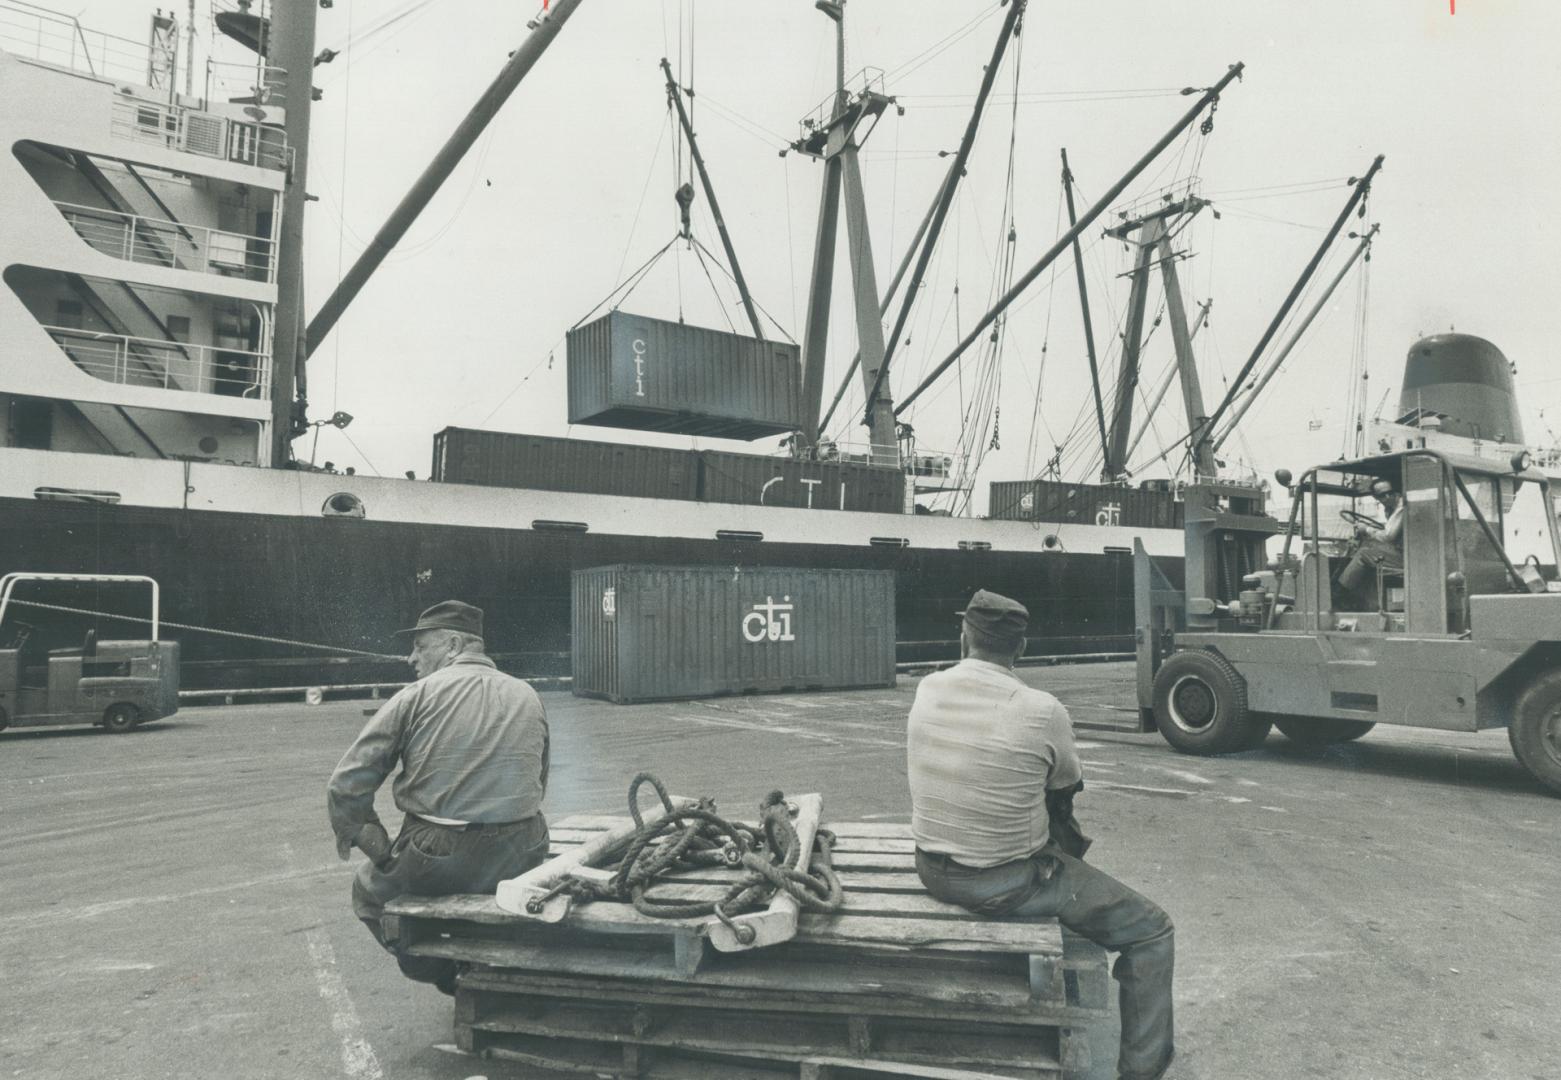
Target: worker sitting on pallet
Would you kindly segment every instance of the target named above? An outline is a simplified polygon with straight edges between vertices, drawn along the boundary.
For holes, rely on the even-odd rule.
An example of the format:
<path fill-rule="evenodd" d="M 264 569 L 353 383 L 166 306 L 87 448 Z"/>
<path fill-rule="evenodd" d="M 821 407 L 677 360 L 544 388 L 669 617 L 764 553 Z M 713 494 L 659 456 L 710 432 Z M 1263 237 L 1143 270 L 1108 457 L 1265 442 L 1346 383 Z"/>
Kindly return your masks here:
<path fill-rule="evenodd" d="M 1071 810 L 1072 796 L 1082 782 L 1069 715 L 1053 696 L 1023 684 L 1012 671 L 1025 646 L 1028 611 L 1014 600 L 981 589 L 962 613 L 961 663 L 926 677 L 918 687 L 908 720 L 908 772 L 918 875 L 932 897 L 987 916 L 1048 918 L 1120 955 L 1112 972 L 1120 985 L 1121 1039 L 1118 1067 L 1121 1078 L 1141 1080 L 1163 1076 L 1173 1055 L 1172 984 L 1174 946 L 1172 922 L 1158 906 L 1081 859 L 1089 841 L 1078 832 Z"/>
<path fill-rule="evenodd" d="M 378 709 L 336 767 L 328 786 L 328 812 L 342 860 L 357 845 L 369 858 L 353 878 L 352 900 L 355 913 L 388 950 L 380 920 L 385 903 L 404 894 L 494 893 L 500 881 L 517 876 L 544 861 L 550 837 L 540 808 L 549 772 L 549 733 L 543 706 L 529 684 L 500 672 L 484 652 L 482 610 L 458 601 L 446 601 L 425 610 L 414 628 L 410 661 L 418 678 Z M 455 963 L 449 960 L 398 956 L 401 969 L 409 977 L 454 993 Z M 374 811 L 375 793 L 398 762 L 401 768 L 393 787 L 395 803 L 406 814 L 393 844 Z"/>

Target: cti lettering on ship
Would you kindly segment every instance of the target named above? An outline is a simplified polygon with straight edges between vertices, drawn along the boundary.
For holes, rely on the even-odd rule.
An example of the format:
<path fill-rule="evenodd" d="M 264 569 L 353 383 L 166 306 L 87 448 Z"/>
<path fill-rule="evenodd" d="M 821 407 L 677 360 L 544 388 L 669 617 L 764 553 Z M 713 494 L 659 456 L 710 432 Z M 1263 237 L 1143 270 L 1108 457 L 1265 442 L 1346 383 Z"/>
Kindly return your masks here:
<path fill-rule="evenodd" d="M 775 603 L 773 596 L 767 596 L 764 604 L 754 604 L 751 610 L 743 617 L 741 625 L 744 638 L 750 643 L 771 642 L 789 642 L 795 640 L 791 625 L 794 608 L 789 596 L 783 596 L 781 603 Z"/>
<path fill-rule="evenodd" d="M 615 618 L 616 610 L 616 588 L 609 588 L 603 591 L 601 602 L 601 608 L 603 613 L 606 618 L 611 619 Z"/>
<path fill-rule="evenodd" d="M 635 396 L 645 397 L 644 379 L 645 357 L 647 346 L 645 340 L 637 337 L 632 343 L 633 359 L 635 370 L 635 379 L 636 387 Z"/>
<path fill-rule="evenodd" d="M 1119 526 L 1121 522 L 1121 505 L 1114 503 L 1106 503 L 1101 506 L 1096 515 L 1094 523 L 1098 526 Z"/>

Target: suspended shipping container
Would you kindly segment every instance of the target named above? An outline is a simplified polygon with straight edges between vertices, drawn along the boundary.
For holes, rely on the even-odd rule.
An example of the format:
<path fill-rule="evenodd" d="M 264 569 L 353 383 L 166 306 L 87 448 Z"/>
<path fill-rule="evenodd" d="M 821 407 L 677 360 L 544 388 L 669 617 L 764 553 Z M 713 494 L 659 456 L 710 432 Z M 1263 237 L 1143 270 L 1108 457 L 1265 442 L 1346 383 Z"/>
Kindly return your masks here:
<path fill-rule="evenodd" d="M 748 440 L 794 431 L 802 426 L 799 346 L 615 311 L 569 332 L 566 339 L 569 422 L 639 430 Z"/>
<path fill-rule="evenodd" d="M 1183 507 L 1168 482 L 1146 481 L 1144 486 L 1136 489 L 1118 485 L 1073 484 L 1046 480 L 998 481 L 990 483 L 988 516 L 992 518 L 1062 524 L 1082 524 L 1139 528 L 1180 528 L 1183 524 Z"/>
<path fill-rule="evenodd" d="M 432 476 L 436 481 L 493 486 L 801 508 L 892 513 L 903 512 L 905 477 L 897 468 L 850 462 L 804 461 L 783 457 L 674 449 L 466 429 L 450 427 L 435 435 Z"/>
<path fill-rule="evenodd" d="M 895 584 L 893 571 L 615 565 L 573 572 L 572 662 L 574 694 L 625 703 L 769 691 L 885 687 L 895 684 Z"/>

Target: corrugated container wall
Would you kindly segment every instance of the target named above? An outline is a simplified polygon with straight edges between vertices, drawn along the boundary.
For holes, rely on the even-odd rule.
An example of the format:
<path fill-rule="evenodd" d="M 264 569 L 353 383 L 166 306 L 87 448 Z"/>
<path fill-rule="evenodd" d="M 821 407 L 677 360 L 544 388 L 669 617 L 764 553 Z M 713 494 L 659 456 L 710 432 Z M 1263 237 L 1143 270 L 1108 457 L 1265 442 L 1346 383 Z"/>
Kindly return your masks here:
<path fill-rule="evenodd" d="M 453 428 L 440 431 L 434 440 L 433 479 L 442 482 L 712 502 L 885 513 L 903 513 L 905 475 L 896 468 L 849 462 L 800 461 L 789 458 L 710 451 L 695 451 Z"/>
<path fill-rule="evenodd" d="M 630 429 L 741 439 L 788 433 L 801 427 L 800 349 L 795 345 L 614 311 L 567 334 L 568 404 L 569 422 Z"/>
<path fill-rule="evenodd" d="M 572 656 L 574 694 L 604 698 L 618 703 L 703 697 L 749 692 L 893 686 L 895 681 L 895 585 L 893 571 L 616 565 L 577 571 L 573 574 Z"/>
<path fill-rule="evenodd" d="M 446 428 L 435 435 L 432 478 L 443 482 L 657 498 L 697 500 L 699 475 L 698 460 L 683 450 L 453 428 Z"/>
<path fill-rule="evenodd" d="M 991 483 L 988 516 L 992 518 L 1066 524 L 1089 524 L 1147 528 L 1180 528 L 1183 524 L 1183 505 L 1171 490 L 1138 489 L 1114 485 L 1073 484 L 1044 480 L 1000 481 Z"/>

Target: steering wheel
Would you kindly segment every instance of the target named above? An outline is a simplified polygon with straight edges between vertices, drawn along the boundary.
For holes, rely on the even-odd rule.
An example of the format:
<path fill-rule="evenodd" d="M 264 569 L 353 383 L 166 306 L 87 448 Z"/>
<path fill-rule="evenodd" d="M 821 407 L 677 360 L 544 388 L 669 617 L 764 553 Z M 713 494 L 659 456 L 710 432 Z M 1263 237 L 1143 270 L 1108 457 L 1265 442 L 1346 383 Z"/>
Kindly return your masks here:
<path fill-rule="evenodd" d="M 1386 526 L 1384 522 L 1376 518 L 1352 510 L 1344 509 L 1337 512 L 1339 517 L 1347 522 L 1378 531 L 1384 530 Z"/>

